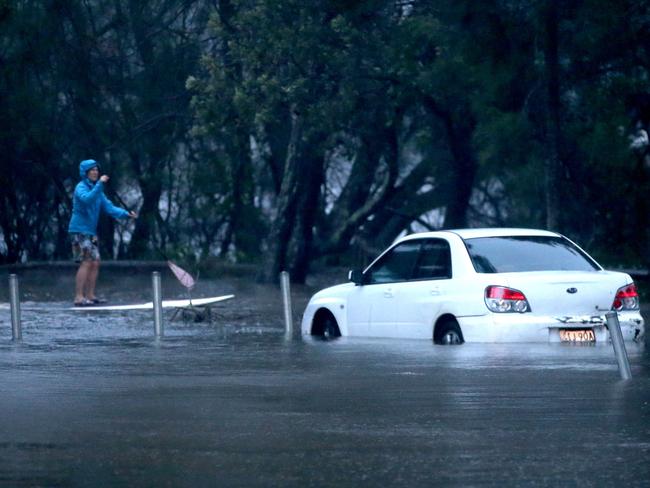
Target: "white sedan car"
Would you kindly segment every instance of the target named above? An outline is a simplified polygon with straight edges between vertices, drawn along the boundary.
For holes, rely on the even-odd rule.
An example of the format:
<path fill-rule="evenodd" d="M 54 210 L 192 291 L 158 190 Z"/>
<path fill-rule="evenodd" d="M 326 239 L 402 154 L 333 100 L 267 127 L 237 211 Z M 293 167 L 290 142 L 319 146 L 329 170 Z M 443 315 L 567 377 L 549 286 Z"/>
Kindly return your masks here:
<path fill-rule="evenodd" d="M 440 344 L 456 344 L 464 342 L 602 342 L 610 340 L 605 315 L 609 311 L 617 311 L 624 339 L 640 341 L 644 334 L 644 321 L 639 310 L 639 300 L 635 284 L 628 274 L 605 270 L 583 250 L 564 236 L 548 231 L 524 229 L 465 229 L 413 234 L 399 239 L 365 269 L 350 272 L 350 282 L 318 291 L 309 302 L 302 318 L 301 333 L 324 337 L 349 336 L 412 338 L 428 339 Z"/>

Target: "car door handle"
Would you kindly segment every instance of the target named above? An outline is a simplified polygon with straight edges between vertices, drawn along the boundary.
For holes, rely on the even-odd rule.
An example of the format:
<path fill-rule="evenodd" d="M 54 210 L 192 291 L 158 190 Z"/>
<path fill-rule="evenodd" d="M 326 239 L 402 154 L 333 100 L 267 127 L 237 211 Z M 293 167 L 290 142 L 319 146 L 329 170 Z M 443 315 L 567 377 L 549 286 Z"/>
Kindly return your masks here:
<path fill-rule="evenodd" d="M 439 296 L 440 294 L 440 289 L 437 287 L 430 289 L 430 295 L 435 296 Z"/>
<path fill-rule="evenodd" d="M 383 292 L 383 296 L 386 298 L 392 298 L 393 296 L 392 290 L 386 290 Z"/>

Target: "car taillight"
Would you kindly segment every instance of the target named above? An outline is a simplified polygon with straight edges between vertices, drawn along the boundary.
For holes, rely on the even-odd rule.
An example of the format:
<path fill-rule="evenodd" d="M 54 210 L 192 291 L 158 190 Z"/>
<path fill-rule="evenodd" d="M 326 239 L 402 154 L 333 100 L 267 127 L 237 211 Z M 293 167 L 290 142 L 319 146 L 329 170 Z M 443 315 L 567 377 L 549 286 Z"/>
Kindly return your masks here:
<path fill-rule="evenodd" d="M 629 310 L 639 310 L 639 300 L 637 290 L 635 284 L 633 283 L 618 289 L 616 296 L 612 305 L 612 310 L 618 311 Z"/>
<path fill-rule="evenodd" d="M 522 313 L 529 312 L 531 309 L 525 296 L 521 291 L 501 286 L 490 285 L 485 290 L 485 303 L 489 310 L 498 313 Z"/>

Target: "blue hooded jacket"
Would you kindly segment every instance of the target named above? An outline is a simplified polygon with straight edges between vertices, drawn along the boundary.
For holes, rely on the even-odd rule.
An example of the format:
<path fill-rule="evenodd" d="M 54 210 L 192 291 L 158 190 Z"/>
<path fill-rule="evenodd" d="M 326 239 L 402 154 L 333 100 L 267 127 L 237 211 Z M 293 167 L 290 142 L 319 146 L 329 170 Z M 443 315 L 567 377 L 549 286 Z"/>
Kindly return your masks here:
<path fill-rule="evenodd" d="M 127 211 L 112 204 L 104 194 L 103 189 L 104 183 L 98 180 L 94 185 L 87 177 L 87 172 L 91 169 L 99 166 L 95 160 L 89 159 L 81 162 L 79 168 L 81 180 L 76 186 L 73 199 L 73 208 L 68 230 L 71 233 L 77 233 L 95 236 L 97 235 L 97 226 L 100 212 L 103 211 L 107 213 L 115 219 L 123 218 L 127 218 L 129 215 Z"/>

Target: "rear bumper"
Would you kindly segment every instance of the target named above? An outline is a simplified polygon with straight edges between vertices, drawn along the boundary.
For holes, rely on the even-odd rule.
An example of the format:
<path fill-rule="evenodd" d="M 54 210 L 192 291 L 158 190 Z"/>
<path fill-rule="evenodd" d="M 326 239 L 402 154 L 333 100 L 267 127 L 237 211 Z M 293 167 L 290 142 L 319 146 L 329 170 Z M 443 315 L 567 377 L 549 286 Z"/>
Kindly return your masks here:
<path fill-rule="evenodd" d="M 608 342 L 610 338 L 604 315 L 600 316 L 560 317 L 536 316 L 529 314 L 489 314 L 484 316 L 466 317 L 459 317 L 458 319 L 464 338 L 466 342 L 560 342 L 560 329 L 592 329 L 596 338 L 596 342 Z M 623 312 L 618 314 L 624 341 L 642 341 L 645 334 L 645 323 L 639 312 Z"/>

